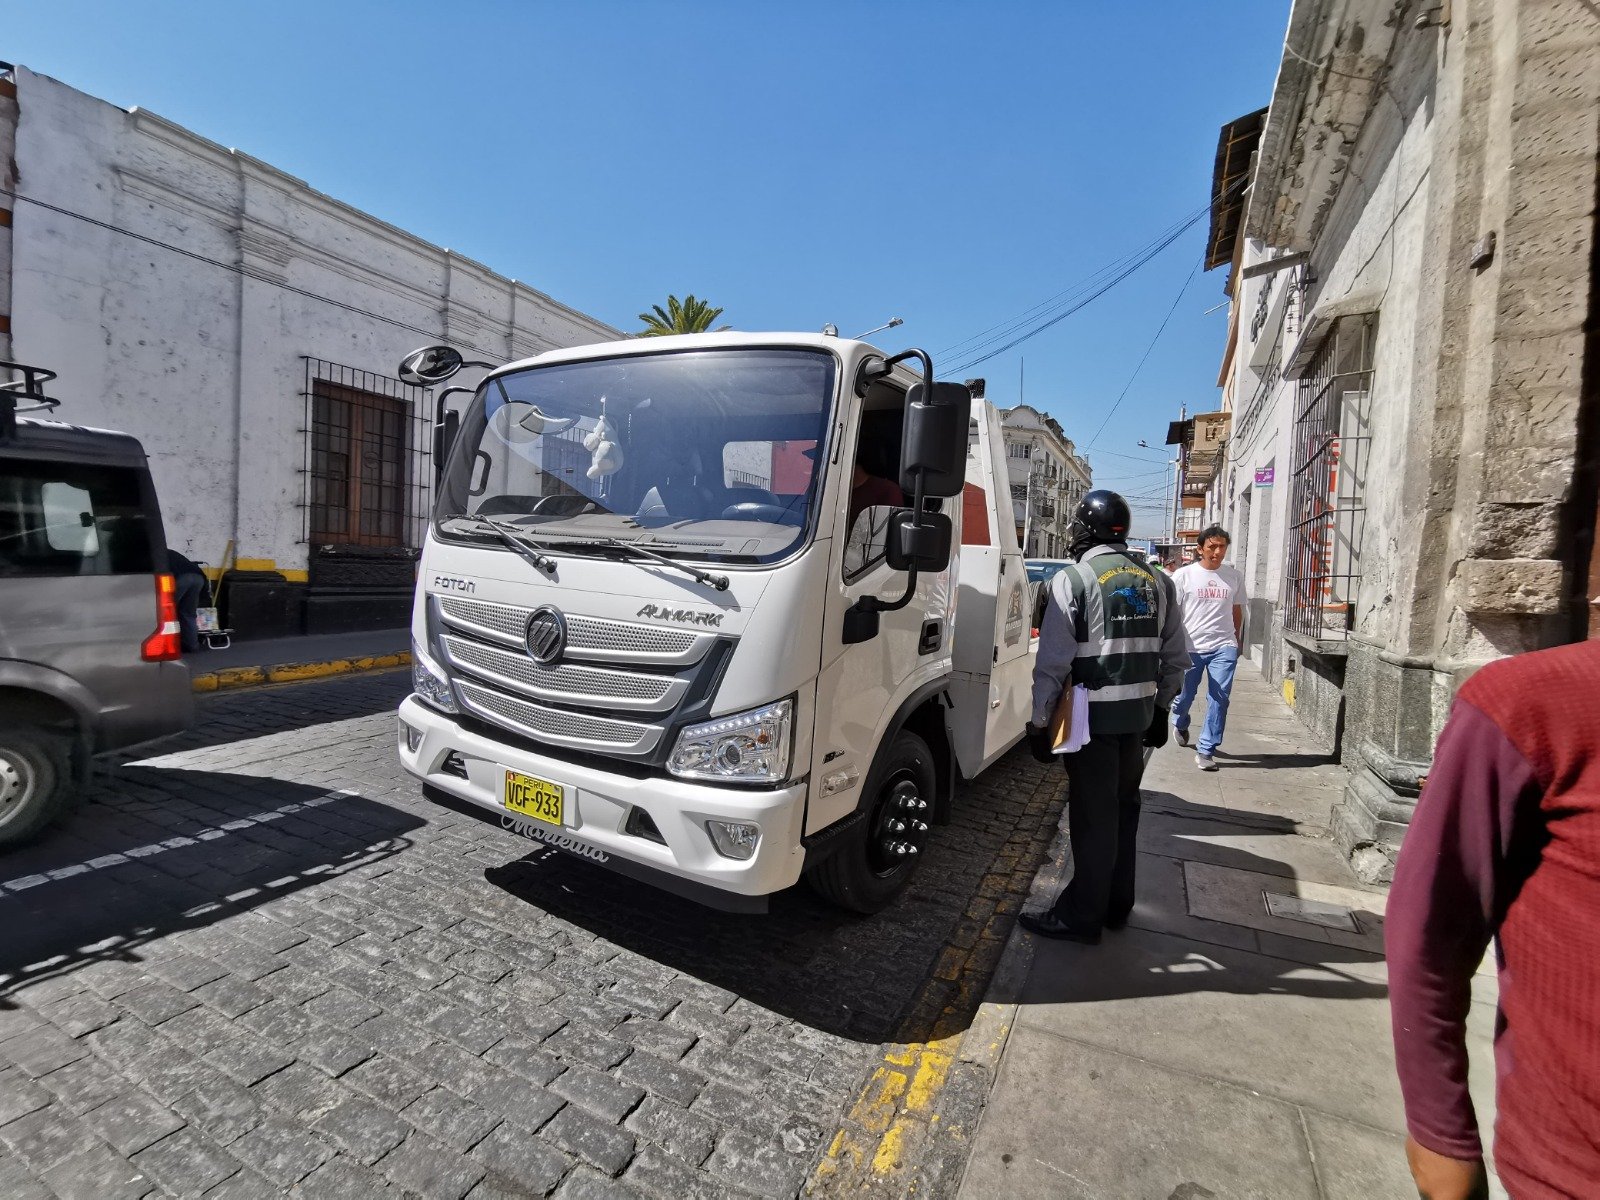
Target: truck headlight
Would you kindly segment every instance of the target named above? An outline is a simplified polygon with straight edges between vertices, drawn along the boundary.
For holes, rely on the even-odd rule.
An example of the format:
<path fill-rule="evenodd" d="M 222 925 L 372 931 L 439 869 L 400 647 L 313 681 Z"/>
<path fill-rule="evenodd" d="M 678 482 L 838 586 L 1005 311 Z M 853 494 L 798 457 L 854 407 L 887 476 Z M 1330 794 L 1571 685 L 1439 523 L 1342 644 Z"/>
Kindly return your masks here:
<path fill-rule="evenodd" d="M 423 650 L 414 640 L 412 646 L 412 670 L 413 692 L 419 699 L 445 713 L 455 714 L 459 711 L 454 699 L 450 685 L 442 670 Z"/>
<path fill-rule="evenodd" d="M 786 699 L 754 710 L 686 727 L 680 734 L 667 764 L 669 772 L 678 777 L 713 781 L 778 782 L 785 778 L 789 765 L 792 700 Z"/>

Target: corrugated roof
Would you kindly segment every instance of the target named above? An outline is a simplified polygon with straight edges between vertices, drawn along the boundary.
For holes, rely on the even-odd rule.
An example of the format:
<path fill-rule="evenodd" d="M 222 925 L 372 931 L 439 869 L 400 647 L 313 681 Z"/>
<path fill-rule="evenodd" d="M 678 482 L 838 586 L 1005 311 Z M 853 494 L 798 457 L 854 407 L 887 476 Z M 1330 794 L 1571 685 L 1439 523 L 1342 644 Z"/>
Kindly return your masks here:
<path fill-rule="evenodd" d="M 1262 134 L 1268 109 L 1264 107 L 1224 125 L 1220 134 L 1214 167 L 1211 218 L 1204 268 L 1208 271 L 1232 260 L 1245 208 L 1246 188 L 1253 156 Z"/>

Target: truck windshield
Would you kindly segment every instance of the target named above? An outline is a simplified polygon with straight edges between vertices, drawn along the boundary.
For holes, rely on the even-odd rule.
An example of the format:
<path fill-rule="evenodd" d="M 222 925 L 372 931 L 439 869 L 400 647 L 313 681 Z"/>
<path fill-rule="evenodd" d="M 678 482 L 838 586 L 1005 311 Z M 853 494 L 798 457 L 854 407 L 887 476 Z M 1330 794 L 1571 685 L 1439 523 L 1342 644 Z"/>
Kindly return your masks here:
<path fill-rule="evenodd" d="M 548 549 L 559 550 L 562 540 L 616 539 L 662 554 L 730 562 L 771 562 L 786 555 L 806 536 L 818 474 L 814 460 L 830 419 L 836 367 L 834 357 L 821 351 L 757 348 L 644 354 L 531 368 L 490 380 L 465 415 L 440 494 L 435 520 L 443 537 L 499 542 L 492 528 L 459 517 L 483 517 L 533 536 Z"/>

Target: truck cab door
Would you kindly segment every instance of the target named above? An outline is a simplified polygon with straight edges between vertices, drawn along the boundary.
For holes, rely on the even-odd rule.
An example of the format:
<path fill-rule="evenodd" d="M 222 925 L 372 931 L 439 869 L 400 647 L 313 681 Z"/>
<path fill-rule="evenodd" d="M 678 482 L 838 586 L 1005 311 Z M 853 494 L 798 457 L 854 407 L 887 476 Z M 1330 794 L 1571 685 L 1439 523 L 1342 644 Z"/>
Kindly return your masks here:
<path fill-rule="evenodd" d="M 859 412 L 855 424 L 840 441 L 839 488 L 829 510 L 835 530 L 825 608 L 823 661 L 819 676 L 812 762 L 814 778 L 806 824 L 808 834 L 828 826 L 854 811 L 875 755 L 897 710 L 920 689 L 946 678 L 951 668 L 951 619 L 954 599 L 953 570 L 919 574 L 916 592 L 906 607 L 880 613 L 877 635 L 848 645 L 843 634 L 847 611 L 864 595 L 892 602 L 905 591 L 908 575 L 890 568 L 884 558 L 885 529 L 894 506 L 867 506 L 849 522 L 854 463 L 863 460 L 884 470 L 883 442 L 899 440 L 896 429 L 866 427 L 873 444 L 863 453 L 857 442 L 863 435 Z M 943 506 L 959 524 L 959 501 L 946 499 Z M 882 406 L 877 414 L 904 410 L 903 399 L 896 411 Z"/>

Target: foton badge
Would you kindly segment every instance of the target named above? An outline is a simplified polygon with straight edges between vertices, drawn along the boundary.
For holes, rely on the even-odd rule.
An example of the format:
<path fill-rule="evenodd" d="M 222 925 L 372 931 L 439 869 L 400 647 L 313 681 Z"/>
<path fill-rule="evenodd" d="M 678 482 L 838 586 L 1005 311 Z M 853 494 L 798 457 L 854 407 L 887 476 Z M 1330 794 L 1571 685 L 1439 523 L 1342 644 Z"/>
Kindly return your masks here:
<path fill-rule="evenodd" d="M 535 610 L 528 618 L 524 641 L 527 652 L 534 661 L 542 665 L 552 664 L 561 657 L 567 642 L 567 629 L 565 620 L 561 612 L 553 607 L 544 606 Z"/>

